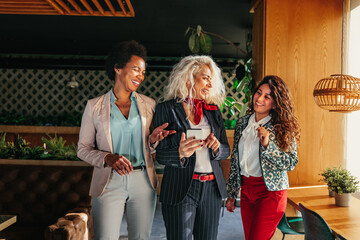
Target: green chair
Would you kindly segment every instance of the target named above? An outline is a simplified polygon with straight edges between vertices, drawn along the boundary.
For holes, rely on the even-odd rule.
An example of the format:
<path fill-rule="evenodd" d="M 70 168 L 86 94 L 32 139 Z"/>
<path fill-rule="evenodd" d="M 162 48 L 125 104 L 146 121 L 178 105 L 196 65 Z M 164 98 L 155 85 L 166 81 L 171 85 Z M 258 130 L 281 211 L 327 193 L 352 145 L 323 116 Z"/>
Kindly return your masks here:
<path fill-rule="evenodd" d="M 305 207 L 300 203 L 299 204 L 299 205 L 302 215 L 304 222 L 305 236 L 305 240 L 341 240 L 346 239 L 343 237 L 333 232 L 325 220 L 317 213 Z"/>
<path fill-rule="evenodd" d="M 284 240 L 286 234 L 295 235 L 304 235 L 304 228 L 303 219 L 300 217 L 286 217 L 286 216 L 285 212 L 277 227 L 277 228 L 282 232 L 283 236 L 282 240 Z"/>

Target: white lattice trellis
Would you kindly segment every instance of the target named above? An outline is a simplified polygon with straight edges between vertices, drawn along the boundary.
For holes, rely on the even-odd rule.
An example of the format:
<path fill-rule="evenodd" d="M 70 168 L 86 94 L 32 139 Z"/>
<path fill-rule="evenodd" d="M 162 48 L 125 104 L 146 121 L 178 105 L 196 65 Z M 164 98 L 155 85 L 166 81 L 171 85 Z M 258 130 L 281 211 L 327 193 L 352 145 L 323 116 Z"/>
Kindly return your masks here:
<path fill-rule="evenodd" d="M 0 69 L 0 100 L 1 106 L 0 113 L 13 113 L 22 115 L 45 116 L 56 116 L 64 114 L 71 114 L 83 111 L 87 100 L 103 94 L 113 87 L 113 82 L 106 76 L 105 71 L 89 70 L 79 70 L 33 69 Z M 158 101 L 163 96 L 163 88 L 167 83 L 170 72 L 151 71 L 147 73 L 145 81 L 139 87 L 138 92 L 142 93 Z M 227 91 L 227 96 L 232 96 L 239 101 L 243 100 L 244 96 L 232 89 L 234 76 L 230 73 L 223 73 L 224 81 Z M 79 87 L 70 89 L 67 85 L 73 75 L 79 83 Z M 231 116 L 225 112 L 223 115 L 224 119 L 234 119 L 236 116 Z"/>

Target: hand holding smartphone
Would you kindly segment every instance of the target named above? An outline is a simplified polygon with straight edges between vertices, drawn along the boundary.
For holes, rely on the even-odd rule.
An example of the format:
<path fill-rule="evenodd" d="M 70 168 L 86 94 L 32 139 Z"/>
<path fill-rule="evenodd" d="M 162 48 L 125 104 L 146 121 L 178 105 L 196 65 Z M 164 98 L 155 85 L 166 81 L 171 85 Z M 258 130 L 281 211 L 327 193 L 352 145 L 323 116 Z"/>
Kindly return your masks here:
<path fill-rule="evenodd" d="M 210 129 L 192 128 L 194 129 L 187 129 L 186 134 L 187 139 L 192 138 L 190 137 L 195 137 L 195 139 L 204 140 L 205 140 L 210 133 Z"/>

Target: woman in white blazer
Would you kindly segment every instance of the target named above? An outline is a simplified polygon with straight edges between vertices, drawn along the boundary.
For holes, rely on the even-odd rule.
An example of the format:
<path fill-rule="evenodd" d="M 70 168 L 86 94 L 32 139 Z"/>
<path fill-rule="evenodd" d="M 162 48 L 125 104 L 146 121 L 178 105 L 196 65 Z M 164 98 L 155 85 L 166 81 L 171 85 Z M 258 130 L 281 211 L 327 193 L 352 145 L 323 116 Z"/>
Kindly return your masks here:
<path fill-rule="evenodd" d="M 115 81 L 114 86 L 110 91 L 103 95 L 88 101 L 82 119 L 78 145 L 78 157 L 94 166 L 93 175 L 90 188 L 90 194 L 92 198 L 92 211 L 94 222 L 95 239 L 119 239 L 121 223 L 125 209 L 127 219 L 129 239 L 149 239 L 152 225 L 156 201 L 156 190 L 158 183 L 151 153 L 154 149 L 150 146 L 167 136 L 171 131 L 164 130 L 167 123 L 155 129 L 150 136 L 150 130 L 155 104 L 155 100 L 135 92 L 144 79 L 146 51 L 144 47 L 135 41 L 120 42 L 109 54 L 106 65 L 107 76 Z"/>

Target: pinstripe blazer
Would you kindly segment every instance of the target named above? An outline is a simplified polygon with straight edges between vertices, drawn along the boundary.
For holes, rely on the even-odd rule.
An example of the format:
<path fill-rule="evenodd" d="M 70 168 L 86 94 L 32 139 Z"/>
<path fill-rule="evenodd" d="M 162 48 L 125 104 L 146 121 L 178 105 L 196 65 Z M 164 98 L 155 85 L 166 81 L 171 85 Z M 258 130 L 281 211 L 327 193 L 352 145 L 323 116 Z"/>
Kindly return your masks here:
<path fill-rule="evenodd" d="M 181 102 L 174 99 L 158 104 L 155 109 L 154 120 L 154 127 L 159 126 L 166 122 L 170 123 L 166 129 L 172 130 L 176 130 L 175 134 L 169 136 L 160 142 L 156 149 L 156 158 L 159 163 L 165 165 L 165 169 L 161 187 L 160 202 L 167 204 L 178 204 L 183 200 L 189 188 L 192 178 L 194 172 L 196 157 L 195 153 L 188 158 L 185 158 L 185 162 L 183 165 L 180 161 L 178 150 L 182 132 L 186 132 L 186 129 L 191 128 L 184 109 Z M 227 194 L 226 185 L 219 160 L 226 159 L 230 154 L 230 150 L 227 139 L 222 117 L 219 110 L 214 111 L 204 110 L 204 116 L 206 116 L 212 131 L 220 143 L 219 152 L 215 156 L 210 148 L 210 161 L 220 193 L 222 198 L 226 198 Z"/>

